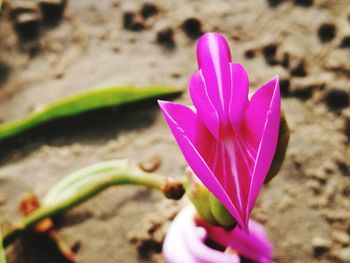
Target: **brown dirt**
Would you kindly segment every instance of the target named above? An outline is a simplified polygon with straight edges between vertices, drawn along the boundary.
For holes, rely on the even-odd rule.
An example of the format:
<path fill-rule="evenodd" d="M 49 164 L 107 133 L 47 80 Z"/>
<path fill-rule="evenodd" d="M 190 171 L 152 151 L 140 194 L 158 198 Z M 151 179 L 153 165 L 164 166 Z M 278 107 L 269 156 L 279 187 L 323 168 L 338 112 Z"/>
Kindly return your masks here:
<path fill-rule="evenodd" d="M 39 24 L 38 39 L 23 42 L 19 40 L 9 16 L 9 5 L 5 4 L 0 20 L 0 120 L 5 121 L 17 118 L 55 99 L 98 86 L 113 84 L 165 84 L 186 87 L 190 75 L 196 69 L 195 50 L 195 39 L 203 31 L 218 31 L 224 34 L 230 43 L 233 59 L 245 65 L 250 76 L 252 90 L 279 73 L 282 81 L 283 105 L 292 133 L 287 159 L 278 177 L 264 188 L 254 211 L 254 218 L 265 223 L 276 248 L 275 262 L 349 262 L 350 208 L 350 145 L 349 81 L 350 75 L 350 50 L 346 41 L 350 34 L 350 0 L 324 0 L 190 1 L 154 1 L 159 12 L 153 16 L 149 8 L 140 13 L 143 1 L 90 1 L 69 1 L 62 20 L 56 25 Z M 97 161 L 115 158 L 129 158 L 135 160 L 147 160 L 156 155 L 162 155 L 162 165 L 158 172 L 176 177 L 184 172 L 185 164 L 154 102 L 113 110 L 106 110 L 48 124 L 1 144 L 0 173 L 1 214 L 8 221 L 18 218 L 17 205 L 23 192 L 32 191 L 42 197 L 51 186 L 66 174 Z M 177 210 L 176 204 L 161 206 L 162 195 L 143 189 L 123 187 L 110 190 L 59 218 L 60 233 L 67 243 L 78 248 L 77 262 L 151 262 L 160 260 L 159 247 L 170 216 L 162 214 L 170 208 Z M 63 262 L 48 241 L 35 237 L 28 237 L 12 245 L 7 251 L 9 263 L 32 262 Z M 157 225 L 155 235 L 146 234 L 149 224 Z M 188 93 L 177 100 L 190 104 Z"/>

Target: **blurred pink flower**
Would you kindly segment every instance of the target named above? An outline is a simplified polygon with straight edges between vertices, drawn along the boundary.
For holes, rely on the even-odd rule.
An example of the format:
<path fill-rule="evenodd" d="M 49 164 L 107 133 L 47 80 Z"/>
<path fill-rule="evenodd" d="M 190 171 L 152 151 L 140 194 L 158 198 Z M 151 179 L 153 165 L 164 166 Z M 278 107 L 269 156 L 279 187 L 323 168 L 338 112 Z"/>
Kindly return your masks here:
<path fill-rule="evenodd" d="M 254 221 L 250 220 L 249 224 L 250 234 L 247 233 L 240 228 L 236 228 L 229 233 L 220 227 L 216 227 L 195 219 L 195 211 L 193 207 L 187 207 L 180 212 L 172 223 L 164 241 L 163 248 L 163 255 L 166 263 L 221 263 L 241 263 L 240 256 L 242 256 L 253 261 L 260 263 L 269 263 L 272 259 L 273 248 L 262 225 Z M 226 252 L 210 248 L 205 242 L 208 238 L 224 248 Z"/>
<path fill-rule="evenodd" d="M 248 220 L 261 187 L 268 172 L 275 153 L 278 137 L 281 110 L 280 109 L 280 97 L 279 82 L 277 76 L 258 89 L 248 101 L 249 80 L 246 72 L 242 65 L 231 62 L 230 51 L 227 43 L 223 36 L 217 33 L 206 33 L 199 40 L 197 45 L 198 71 L 193 74 L 190 81 L 190 94 L 195 108 L 184 105 L 165 101 L 158 101 L 164 116 L 186 160 L 193 171 L 214 196 L 224 205 L 243 229 L 248 230 Z"/>

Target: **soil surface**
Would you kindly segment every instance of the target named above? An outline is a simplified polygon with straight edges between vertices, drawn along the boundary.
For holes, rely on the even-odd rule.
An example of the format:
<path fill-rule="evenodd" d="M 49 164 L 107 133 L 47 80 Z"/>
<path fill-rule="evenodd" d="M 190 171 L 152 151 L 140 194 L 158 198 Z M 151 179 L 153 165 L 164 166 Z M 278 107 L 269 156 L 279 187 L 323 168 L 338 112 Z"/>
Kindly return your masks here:
<path fill-rule="evenodd" d="M 139 85 L 161 84 L 183 87 L 187 90 L 177 101 L 190 104 L 187 88 L 188 79 L 196 69 L 195 49 L 196 39 L 205 31 L 218 31 L 225 35 L 231 47 L 233 60 L 240 62 L 247 68 L 252 91 L 279 73 L 281 80 L 282 104 L 291 129 L 291 138 L 286 160 L 280 174 L 263 189 L 252 217 L 265 224 L 275 247 L 275 262 L 350 262 L 350 110 L 349 106 L 350 76 L 350 0 L 313 0 L 169 1 L 68 1 L 62 15 L 58 10 L 31 11 L 28 19 L 14 15 L 14 3 L 6 0 L 0 18 L 0 120 L 7 121 L 18 118 L 56 99 L 99 86 L 128 84 Z M 154 101 L 117 109 L 108 109 L 50 123 L 0 144 L 0 181 L 1 217 L 9 222 L 19 218 L 17 209 L 19 200 L 24 193 L 32 191 L 42 198 L 50 187 L 70 172 L 99 161 L 118 158 L 127 158 L 137 161 L 146 161 L 160 155 L 162 162 L 159 173 L 175 177 L 183 174 L 186 165 Z M 161 262 L 161 245 L 167 226 L 185 200 L 180 204 L 164 200 L 161 194 L 143 188 L 122 187 L 111 189 L 60 217 L 57 223 L 61 237 L 77 251 L 77 262 L 91 263 L 100 262 Z M 7 248 L 7 254 L 9 263 L 36 262 L 65 262 L 52 245 L 43 237 L 28 236 Z M 47 17 L 49 11 L 54 13 Z"/>

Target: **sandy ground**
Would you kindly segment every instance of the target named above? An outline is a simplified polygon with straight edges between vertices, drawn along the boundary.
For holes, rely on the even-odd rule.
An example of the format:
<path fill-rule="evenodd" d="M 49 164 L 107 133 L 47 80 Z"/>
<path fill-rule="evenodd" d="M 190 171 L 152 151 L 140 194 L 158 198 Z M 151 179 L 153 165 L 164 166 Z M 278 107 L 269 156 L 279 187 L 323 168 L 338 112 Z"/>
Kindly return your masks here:
<path fill-rule="evenodd" d="M 350 130 L 349 94 L 350 90 L 350 0 L 299 0 L 183 1 L 153 1 L 159 12 L 145 19 L 140 15 L 144 1 L 69 1 L 62 20 L 55 26 L 40 22 L 38 38 L 28 42 L 20 40 L 9 15 L 9 5 L 5 5 L 0 21 L 0 120 L 6 121 L 20 117 L 51 101 L 85 90 L 110 84 L 127 84 L 140 85 L 163 84 L 187 88 L 188 79 L 196 68 L 195 51 L 195 38 L 203 31 L 218 31 L 226 36 L 231 46 L 233 59 L 243 64 L 249 73 L 252 90 L 280 73 L 284 109 L 292 132 L 287 159 L 278 177 L 264 188 L 252 216 L 267 226 L 269 234 L 275 245 L 275 262 L 350 262 L 350 148 L 349 144 Z M 87 114 L 77 118 L 58 121 L 35 129 L 0 145 L 0 180 L 1 216 L 9 222 L 18 217 L 17 205 L 23 193 L 31 191 L 42 197 L 53 184 L 70 172 L 98 161 L 119 158 L 128 158 L 142 162 L 160 154 L 163 163 L 158 172 L 165 175 L 178 176 L 182 174 L 186 165 L 155 103 L 150 102 L 117 109 L 109 109 Z M 142 188 L 121 187 L 110 190 L 59 218 L 58 223 L 61 235 L 68 244 L 77 248 L 77 262 L 160 262 L 161 241 L 169 220 L 180 207 L 173 203 L 163 203 L 162 195 Z M 27 237 L 7 249 L 9 263 L 34 262 L 64 262 L 47 240 L 36 237 Z M 178 101 L 191 103 L 186 91 Z M 136 20 L 123 24 L 129 11 Z M 158 226 L 155 233 L 146 233 L 156 221 Z M 197 19 L 202 26 L 196 28 Z"/>

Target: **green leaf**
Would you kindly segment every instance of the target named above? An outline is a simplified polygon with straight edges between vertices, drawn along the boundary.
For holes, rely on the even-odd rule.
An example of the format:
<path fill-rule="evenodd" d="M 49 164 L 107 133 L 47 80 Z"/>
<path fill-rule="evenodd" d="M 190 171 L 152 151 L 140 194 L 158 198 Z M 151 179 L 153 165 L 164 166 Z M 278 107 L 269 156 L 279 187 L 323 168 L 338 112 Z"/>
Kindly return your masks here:
<path fill-rule="evenodd" d="M 112 87 L 108 87 L 95 89 L 56 101 L 37 111 L 30 114 L 23 118 L 5 123 L 0 125 L 0 140 L 12 137 L 20 133 L 45 122 L 57 119 L 76 115 L 93 110 L 114 106 L 118 106 L 151 98 L 158 98 L 163 96 L 179 94 L 182 90 L 174 87 L 158 86 L 139 87 L 127 86 L 118 87 L 114 86 Z"/>

